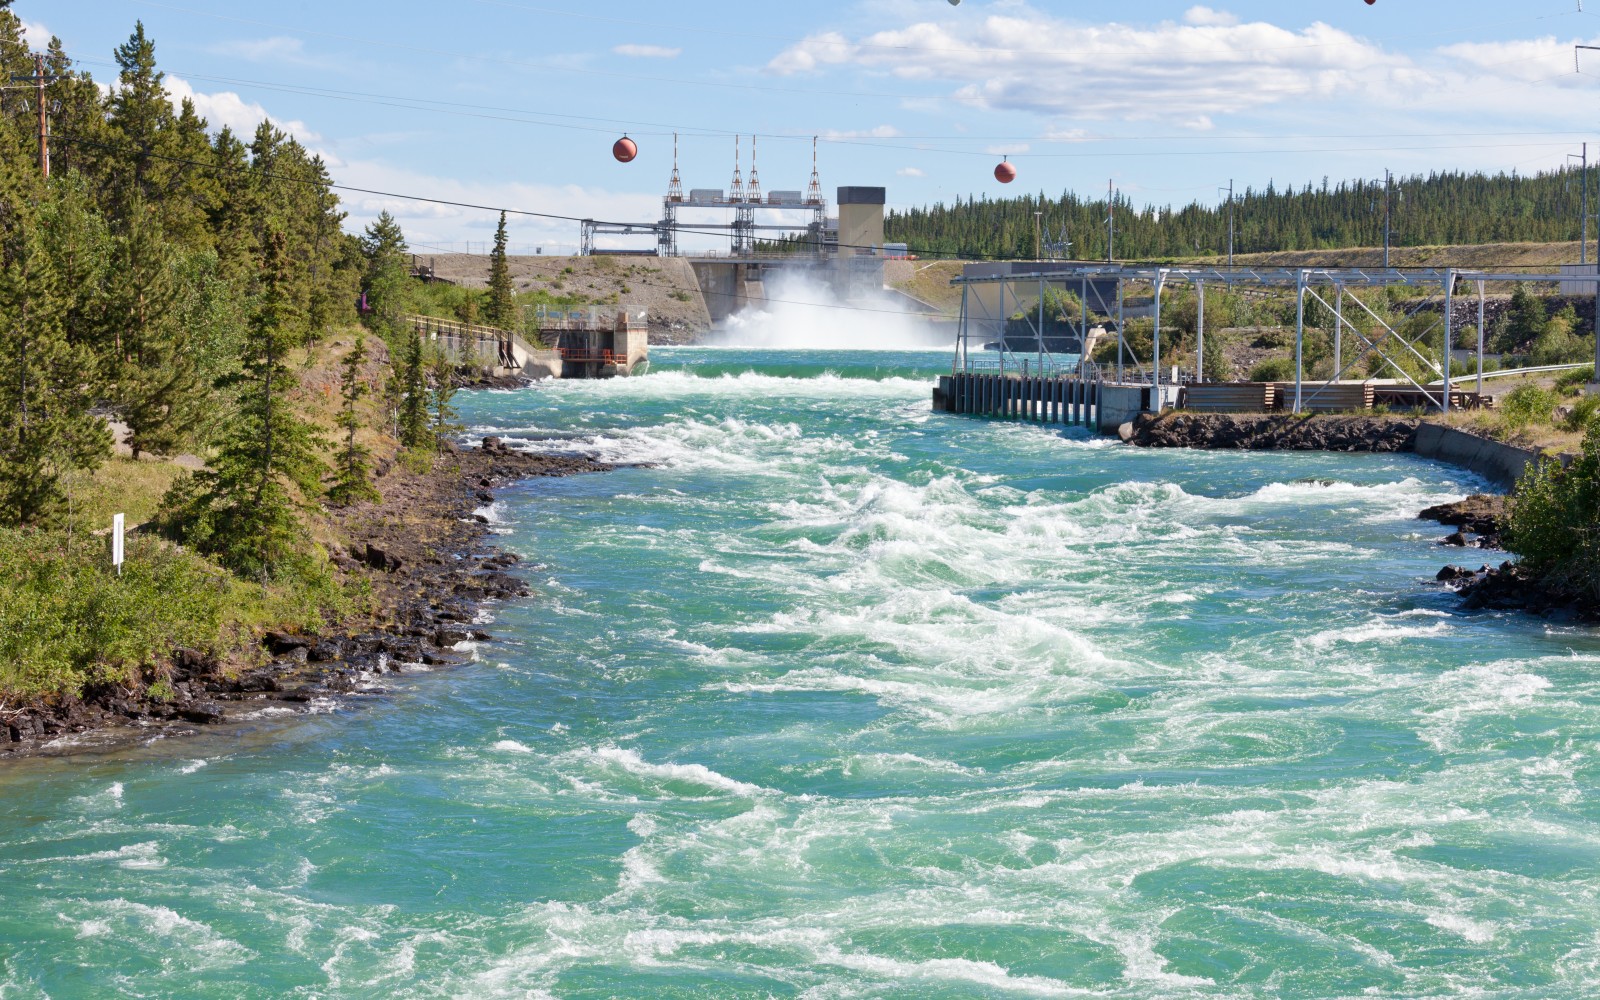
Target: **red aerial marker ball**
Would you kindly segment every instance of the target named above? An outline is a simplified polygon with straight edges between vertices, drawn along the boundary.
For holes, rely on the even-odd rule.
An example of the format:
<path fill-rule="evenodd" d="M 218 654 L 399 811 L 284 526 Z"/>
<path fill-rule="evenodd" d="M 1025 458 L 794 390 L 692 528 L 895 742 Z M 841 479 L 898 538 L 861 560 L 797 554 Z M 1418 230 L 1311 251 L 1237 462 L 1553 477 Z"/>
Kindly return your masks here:
<path fill-rule="evenodd" d="M 1003 184 L 1008 184 L 1013 182 L 1016 178 L 1018 173 L 1016 167 L 1008 161 L 1004 161 L 995 168 L 994 175 L 996 180 Z"/>
<path fill-rule="evenodd" d="M 628 163 L 634 160 L 638 154 L 638 148 L 636 143 L 625 135 L 613 145 L 613 154 L 616 160 L 622 163 Z"/>
<path fill-rule="evenodd" d="M 1365 0 L 1366 4 L 1369 5 L 1374 5 L 1376 1 L 1377 0 Z"/>

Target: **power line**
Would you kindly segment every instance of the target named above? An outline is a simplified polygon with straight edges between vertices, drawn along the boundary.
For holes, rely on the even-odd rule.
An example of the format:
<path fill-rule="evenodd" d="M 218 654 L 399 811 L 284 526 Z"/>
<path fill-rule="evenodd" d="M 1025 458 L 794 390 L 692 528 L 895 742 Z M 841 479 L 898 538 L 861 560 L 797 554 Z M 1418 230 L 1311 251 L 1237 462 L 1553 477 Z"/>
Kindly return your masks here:
<path fill-rule="evenodd" d="M 335 39 L 357 45 L 374 46 L 480 62 L 493 62 L 544 72 L 551 71 L 552 67 L 541 63 L 483 54 L 431 48 L 370 38 L 289 26 L 256 19 L 237 17 L 147 0 L 130 0 L 135 4 L 162 9 L 184 14 L 268 28 L 274 30 Z M 562 65 L 559 72 L 564 73 L 616 78 L 651 83 L 704 87 L 724 90 L 755 91 L 788 94 L 805 97 L 830 96 L 883 99 L 900 101 L 914 99 L 914 94 L 806 89 L 767 86 L 748 82 L 731 83 L 623 73 Z"/>
<path fill-rule="evenodd" d="M 611 130 L 598 125 L 656 129 L 661 131 L 639 133 L 661 135 L 682 134 L 712 136 L 750 135 L 769 140 L 809 141 L 816 137 L 821 143 L 979 155 L 977 151 L 900 145 L 894 143 L 934 141 L 1037 143 L 1047 145 L 1107 144 L 1124 142 L 1319 141 L 1342 139 L 1427 138 L 1508 138 L 1541 136 L 1574 138 L 1589 134 L 1580 130 L 1517 130 L 1513 131 L 1324 133 L 1292 135 L 1208 134 L 1101 135 L 1065 137 L 1002 135 L 984 136 L 949 134 L 844 137 L 812 132 L 777 132 L 564 114 L 556 112 L 372 92 L 309 86 L 171 70 L 167 74 L 185 80 L 198 80 L 283 93 L 485 119 L 605 133 Z M 112 67 L 115 62 L 82 57 L 74 63 Z M 579 122 L 600 123 L 589 127 L 542 120 L 551 118 Z M 501 117 L 483 112 L 536 116 L 526 119 Z M 1171 155 L 1171 150 L 1162 150 L 1160 155 Z M 1442 146 L 1437 148 L 1479 148 Z M 1024 154 L 1042 157 L 1051 154 Z"/>
<path fill-rule="evenodd" d="M 266 172 L 258 172 L 249 167 L 231 168 L 214 163 L 164 155 L 151 152 L 143 154 L 153 159 L 225 173 L 252 174 L 268 179 L 415 202 L 518 216 L 570 222 L 593 222 L 610 225 L 632 225 L 641 229 L 656 225 L 587 218 L 569 215 L 489 205 L 372 189 Z M 990 254 L 978 255 L 914 248 L 918 256 L 954 261 L 1022 261 L 1030 259 L 1022 255 Z M 52 137 L 59 141 L 121 152 L 123 147 L 74 136 L 58 135 Z M 681 225 L 678 231 L 695 235 L 726 237 L 726 231 L 700 230 Z M 1479 266 L 1509 269 L 1542 267 L 1548 265 L 1487 263 Z M 840 243 L 839 248 L 850 250 L 879 250 L 879 247 Z M 1318 269 L 1341 266 L 1336 263 L 1317 265 Z M 1163 263 L 1158 258 L 1145 263 Z M 1113 261 L 1128 263 L 1137 261 Z"/>

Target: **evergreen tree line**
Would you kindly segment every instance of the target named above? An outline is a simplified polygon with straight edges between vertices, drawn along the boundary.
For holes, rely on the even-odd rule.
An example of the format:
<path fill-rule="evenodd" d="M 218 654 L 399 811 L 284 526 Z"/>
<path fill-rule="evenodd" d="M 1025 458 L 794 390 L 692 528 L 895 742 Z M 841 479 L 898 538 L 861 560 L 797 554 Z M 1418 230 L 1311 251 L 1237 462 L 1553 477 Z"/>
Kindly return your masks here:
<path fill-rule="evenodd" d="M 98 466 L 111 454 L 115 423 L 135 455 L 192 451 L 207 458 L 206 470 L 180 481 L 167 500 L 167 527 L 238 573 L 267 579 L 305 555 L 300 515 L 315 502 L 343 505 L 374 499 L 357 402 L 374 388 L 363 373 L 370 346 L 360 338 L 344 357 L 337 435 L 308 421 L 292 399 L 300 385 L 294 359 L 305 359 L 333 330 L 355 324 L 359 299 L 374 305 L 367 323 L 404 362 L 382 390 L 391 420 L 408 446 L 429 453 L 451 421 L 448 380 L 428 371 L 439 364 L 398 321 L 410 284 L 403 233 L 387 214 L 358 239 L 342 232 L 343 214 L 323 160 L 267 121 L 246 142 L 226 127 L 214 132 L 188 99 L 174 107 L 155 59 L 155 46 L 140 23 L 115 54 L 119 76 L 106 95 L 50 40 L 45 73 L 62 77 L 45 89 L 54 122 L 49 181 L 38 169 L 37 111 L 9 90 L 0 109 L 0 527 L 47 529 L 61 520 L 69 477 Z M 8 0 L 0 0 L 0 73 L 31 76 L 35 65 Z"/>
<path fill-rule="evenodd" d="M 1158 259 L 1219 255 L 1228 252 L 1228 204 L 1136 208 L 1127 197 L 1084 197 L 1069 191 L 1054 199 L 1044 194 L 992 200 L 984 196 L 888 214 L 885 240 L 907 244 L 911 253 L 929 256 L 1031 259 L 1035 257 L 1035 212 L 1043 212 L 1044 243 L 1065 235 L 1071 242 L 1070 258 L 1095 260 L 1107 257 L 1108 216 L 1115 218 L 1114 256 L 1118 259 Z M 1501 242 L 1560 242 L 1580 239 L 1582 186 L 1589 183 L 1592 211 L 1600 202 L 1600 169 L 1551 171 L 1534 175 L 1439 172 L 1396 179 L 1388 191 L 1392 246 L 1469 245 Z M 1386 197 L 1383 182 L 1356 180 L 1333 184 L 1325 177 L 1320 186 L 1248 189 L 1234 196 L 1235 253 L 1330 249 L 1383 245 Z"/>

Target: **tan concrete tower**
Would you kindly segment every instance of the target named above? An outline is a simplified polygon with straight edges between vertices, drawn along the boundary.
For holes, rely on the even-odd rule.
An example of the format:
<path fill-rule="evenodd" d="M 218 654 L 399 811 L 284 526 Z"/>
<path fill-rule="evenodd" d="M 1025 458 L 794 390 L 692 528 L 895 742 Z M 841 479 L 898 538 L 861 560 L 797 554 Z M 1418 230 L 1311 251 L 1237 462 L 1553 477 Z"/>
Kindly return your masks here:
<path fill-rule="evenodd" d="M 837 189 L 838 200 L 840 253 L 844 255 L 862 254 L 881 250 L 884 242 L 884 229 L 886 189 L 881 187 L 841 187 Z"/>

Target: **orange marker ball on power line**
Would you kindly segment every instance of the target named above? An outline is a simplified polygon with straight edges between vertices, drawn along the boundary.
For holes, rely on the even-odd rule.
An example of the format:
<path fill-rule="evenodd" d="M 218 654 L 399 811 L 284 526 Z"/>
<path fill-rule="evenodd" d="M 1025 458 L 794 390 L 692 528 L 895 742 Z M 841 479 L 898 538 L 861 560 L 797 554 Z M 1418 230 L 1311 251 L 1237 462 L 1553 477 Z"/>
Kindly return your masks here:
<path fill-rule="evenodd" d="M 1015 166 L 1008 161 L 1004 161 L 995 168 L 994 175 L 996 180 L 1003 184 L 1007 184 L 1011 183 L 1016 179 L 1018 172 Z"/>
<path fill-rule="evenodd" d="M 638 154 L 638 146 L 633 140 L 625 135 L 613 145 L 613 154 L 616 160 L 622 163 L 628 163 L 634 160 Z"/>

